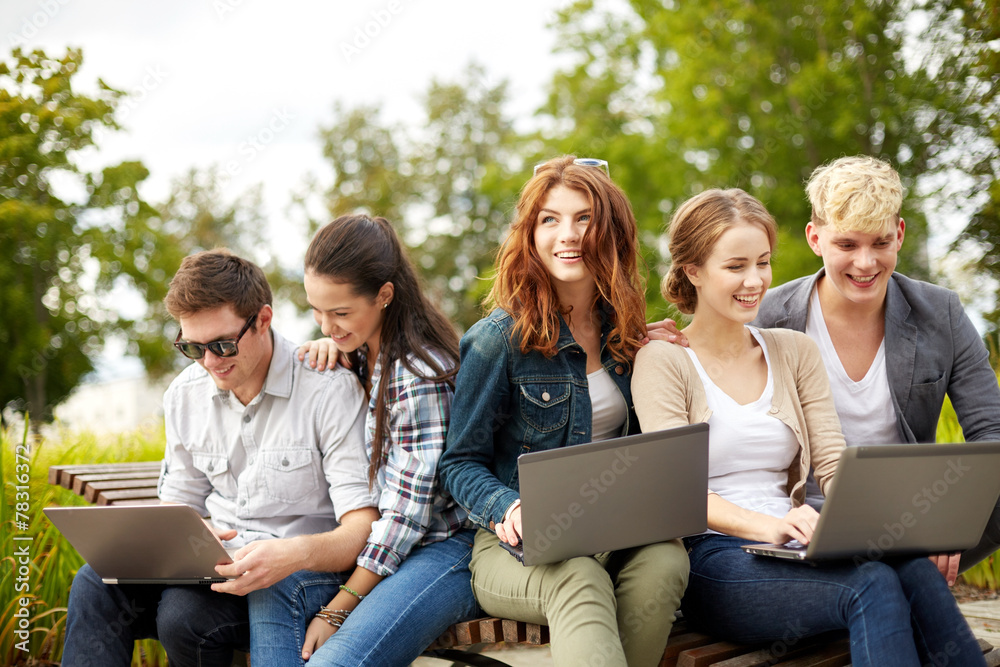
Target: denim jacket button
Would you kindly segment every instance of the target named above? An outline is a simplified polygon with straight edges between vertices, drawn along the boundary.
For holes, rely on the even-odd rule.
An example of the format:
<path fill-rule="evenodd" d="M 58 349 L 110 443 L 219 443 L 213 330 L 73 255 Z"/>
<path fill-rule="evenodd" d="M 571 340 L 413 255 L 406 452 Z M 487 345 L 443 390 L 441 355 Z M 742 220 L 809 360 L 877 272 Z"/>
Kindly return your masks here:
<path fill-rule="evenodd" d="M 543 392 L 541 395 L 541 399 L 546 402 L 550 400 L 551 396 L 548 392 Z"/>
<path fill-rule="evenodd" d="M 620 376 L 624 374 L 624 369 L 622 365 L 618 365 L 615 369 L 615 373 Z"/>

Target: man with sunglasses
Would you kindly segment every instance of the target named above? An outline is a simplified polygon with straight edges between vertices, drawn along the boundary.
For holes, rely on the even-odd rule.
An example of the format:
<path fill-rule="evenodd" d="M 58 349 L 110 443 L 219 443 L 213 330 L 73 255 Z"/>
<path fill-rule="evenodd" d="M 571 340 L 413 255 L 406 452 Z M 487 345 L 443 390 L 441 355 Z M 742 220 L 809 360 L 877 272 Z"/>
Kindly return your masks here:
<path fill-rule="evenodd" d="M 367 484 L 367 461 L 363 447 L 364 393 L 353 374 L 341 368 L 322 374 L 297 361 L 296 347 L 272 329 L 271 291 L 261 268 L 220 248 L 187 256 L 171 282 L 165 304 L 180 326 L 173 346 L 195 361 L 174 380 L 163 397 L 167 444 L 158 492 L 161 502 L 188 504 L 210 518 L 212 528 L 229 547 L 237 547 L 233 563 L 216 568 L 228 581 L 207 586 L 107 585 L 87 565 L 80 569 L 71 589 L 63 665 L 130 665 L 134 639 L 155 636 L 165 647 L 171 665 L 230 666 L 234 649 L 247 650 L 280 633 L 304 635 L 305 625 L 344 582 L 379 515 Z M 284 626 L 273 619 L 288 619 Z"/>

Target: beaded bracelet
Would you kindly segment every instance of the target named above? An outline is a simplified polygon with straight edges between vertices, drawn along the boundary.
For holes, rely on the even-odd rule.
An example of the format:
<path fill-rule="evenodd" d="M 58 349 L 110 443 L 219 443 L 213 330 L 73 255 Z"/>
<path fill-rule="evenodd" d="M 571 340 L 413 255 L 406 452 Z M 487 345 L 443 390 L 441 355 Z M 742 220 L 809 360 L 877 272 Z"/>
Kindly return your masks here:
<path fill-rule="evenodd" d="M 359 601 L 363 600 L 365 596 L 358 593 L 352 589 L 345 585 L 339 585 L 339 589 L 347 592 L 358 598 Z"/>
<path fill-rule="evenodd" d="M 324 606 L 320 610 L 315 616 L 322 619 L 335 628 L 340 628 L 351 612 L 350 610 L 331 610 Z"/>

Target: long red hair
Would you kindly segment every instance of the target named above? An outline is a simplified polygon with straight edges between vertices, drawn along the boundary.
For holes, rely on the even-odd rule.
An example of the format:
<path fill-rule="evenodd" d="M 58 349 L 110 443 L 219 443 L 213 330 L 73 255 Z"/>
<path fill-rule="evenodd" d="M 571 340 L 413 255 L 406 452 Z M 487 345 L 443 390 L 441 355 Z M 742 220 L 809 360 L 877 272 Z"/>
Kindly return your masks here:
<path fill-rule="evenodd" d="M 645 305 L 643 281 L 639 269 L 638 234 L 637 223 L 626 195 L 600 167 L 575 164 L 573 155 L 547 161 L 526 184 L 521 192 L 514 219 L 497 255 L 495 281 L 485 303 L 489 308 L 500 307 L 515 318 L 514 336 L 519 336 L 521 353 L 537 349 L 549 358 L 556 354 L 559 331 L 559 312 L 566 312 L 559 302 L 549 274 L 535 249 L 534 234 L 539 212 L 549 191 L 559 185 L 581 192 L 591 203 L 591 219 L 583 239 L 584 261 L 595 280 L 597 288 L 593 308 L 603 304 L 612 326 L 607 343 L 615 360 L 630 364 L 641 344 L 645 331 Z"/>

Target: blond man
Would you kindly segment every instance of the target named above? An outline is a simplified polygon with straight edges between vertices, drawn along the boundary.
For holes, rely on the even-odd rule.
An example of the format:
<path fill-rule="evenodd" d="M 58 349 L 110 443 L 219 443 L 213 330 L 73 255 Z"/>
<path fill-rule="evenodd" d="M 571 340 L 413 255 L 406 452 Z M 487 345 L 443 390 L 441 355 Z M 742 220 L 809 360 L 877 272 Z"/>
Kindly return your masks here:
<path fill-rule="evenodd" d="M 934 443 L 937 424 L 946 394 L 952 401 L 966 440 L 1000 440 L 1000 389 L 982 340 L 953 291 L 906 277 L 895 270 L 906 227 L 901 215 L 902 187 L 898 174 L 888 163 L 869 156 L 845 157 L 815 169 L 806 188 L 813 211 L 805 232 L 810 246 L 825 265 L 815 274 L 792 281 L 767 292 L 754 325 L 802 330 L 818 343 L 832 386 L 836 406 L 848 445 L 895 443 Z M 961 569 L 966 569 L 1000 547 L 1000 506 L 994 512 L 979 545 L 961 554 Z M 960 568 L 958 555 L 937 557 L 941 571 L 952 584 Z M 809 501 L 823 501 L 813 484 Z"/>

